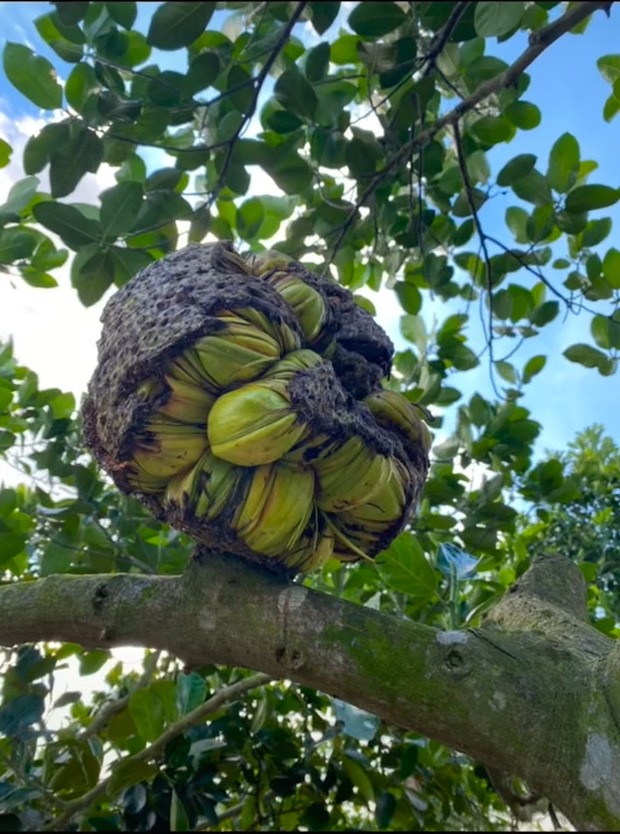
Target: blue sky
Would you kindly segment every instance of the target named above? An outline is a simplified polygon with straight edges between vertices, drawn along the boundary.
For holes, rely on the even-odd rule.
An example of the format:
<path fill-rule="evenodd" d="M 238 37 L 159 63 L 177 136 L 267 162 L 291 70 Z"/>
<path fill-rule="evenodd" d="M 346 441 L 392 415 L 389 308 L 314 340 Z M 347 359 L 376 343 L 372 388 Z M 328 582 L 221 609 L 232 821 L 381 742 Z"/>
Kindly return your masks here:
<path fill-rule="evenodd" d="M 546 170 L 548 153 L 556 137 L 568 130 L 579 140 L 582 159 L 595 159 L 600 165 L 589 181 L 618 186 L 617 150 L 620 145 L 620 116 L 608 124 L 603 121 L 602 108 L 611 88 L 597 70 L 596 59 L 603 54 L 620 52 L 620 12 L 614 6 L 608 19 L 601 11 L 595 13 L 584 36 L 566 35 L 553 45 L 530 67 L 531 85 L 523 98 L 540 106 L 543 122 L 534 130 L 519 133 L 511 143 L 497 146 L 488 154 L 492 172 L 497 173 L 504 163 L 518 153 L 536 153 L 540 170 Z M 522 348 L 513 362 L 521 369 L 531 354 L 548 354 L 548 366 L 528 387 L 522 402 L 544 426 L 537 449 L 563 449 L 579 430 L 597 421 L 620 444 L 620 426 L 616 417 L 620 410 L 620 389 L 617 376 L 607 378 L 564 359 L 560 353 L 570 344 L 579 341 L 591 342 L 588 316 L 560 318 Z M 85 311 L 74 298 L 70 301 L 68 287 L 47 291 L 15 287 L 8 292 L 0 286 L 0 338 L 14 329 L 18 357 L 38 371 L 50 354 L 49 338 L 41 327 L 33 326 L 35 314 L 42 323 L 51 309 L 66 325 L 66 352 L 56 366 L 61 372 L 56 381 L 41 374 L 44 384 L 81 389 L 86 378 L 78 375 L 78 357 L 83 354 L 86 362 L 94 353 L 94 328 L 99 309 Z M 70 70 L 41 41 L 32 21 L 50 10 L 50 3 L 0 3 L 0 30 L 4 40 L 25 42 L 64 71 Z M 0 111 L 9 121 L 0 122 L 0 135 L 9 122 L 41 115 L 0 76 Z M 503 219 L 506 207 L 520 202 L 510 194 L 489 200 L 480 213 L 485 231 L 511 244 Z M 453 383 L 469 397 L 476 389 L 492 399 L 488 365 L 484 360 L 478 369 L 456 376 Z M 398 331 L 399 317 L 397 305 L 387 298 L 379 306 L 381 323 L 388 328 L 399 349 L 407 346 Z M 511 61 L 525 48 L 525 37 L 502 44 L 490 43 L 487 52 Z M 603 245 L 620 247 L 620 210 L 616 205 L 610 210 L 591 213 L 593 217 L 610 214 L 614 220 L 613 232 Z M 471 310 L 470 336 L 482 345 L 477 310 Z M 141 3 L 139 25 L 141 29 L 158 3 Z M 549 280 L 559 283 L 564 275 L 548 267 L 544 271 Z M 512 347 L 496 347 L 496 359 Z M 167 67 L 174 61 L 174 53 L 166 53 Z M 31 312 L 23 322 L 19 313 L 26 308 Z M 560 245 L 555 256 L 565 255 Z M 209 26 L 217 25 L 219 12 Z M 78 317 L 84 323 L 81 331 L 77 323 Z M 440 309 L 441 318 L 448 314 Z"/>

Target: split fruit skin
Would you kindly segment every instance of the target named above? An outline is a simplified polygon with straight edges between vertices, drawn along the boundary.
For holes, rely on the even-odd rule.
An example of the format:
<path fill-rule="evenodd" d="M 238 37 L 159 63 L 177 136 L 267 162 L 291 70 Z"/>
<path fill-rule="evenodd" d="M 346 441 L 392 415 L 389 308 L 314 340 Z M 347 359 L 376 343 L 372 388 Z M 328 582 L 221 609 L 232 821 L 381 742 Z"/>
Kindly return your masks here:
<path fill-rule="evenodd" d="M 334 557 L 346 562 L 375 556 L 405 527 L 415 506 L 426 473 L 430 436 L 422 411 L 401 394 L 382 388 L 377 381 L 389 365 L 373 365 L 368 358 L 373 331 L 370 326 L 359 354 L 351 350 L 351 323 L 344 323 L 343 309 L 357 317 L 346 290 L 322 285 L 320 279 L 276 252 L 241 260 L 230 247 L 219 245 L 193 248 L 189 258 L 208 265 L 188 287 L 203 292 L 206 273 L 213 285 L 202 303 L 204 327 L 189 308 L 187 317 L 199 323 L 190 334 L 174 332 L 153 360 L 116 378 L 107 364 L 99 375 L 113 381 L 128 426 L 121 440 L 110 433 L 105 387 L 95 373 L 84 410 L 87 441 L 121 489 L 140 498 L 157 516 L 190 533 L 199 544 L 239 555 L 276 570 L 290 573 L 311 571 Z M 163 259 L 131 280 L 149 285 L 150 270 L 158 275 L 157 292 L 176 276 Z M 105 340 L 105 314 L 101 365 L 114 361 L 111 339 Z M 166 298 L 181 323 L 189 289 L 177 310 L 173 288 Z M 346 356 L 342 366 L 355 371 L 348 379 L 338 373 L 339 356 Z M 140 354 L 140 326 L 131 321 L 130 329 Z M 122 304 L 116 301 L 113 318 L 124 321 Z M 346 350 L 339 342 L 339 334 L 346 332 Z M 386 354 L 381 339 L 375 355 Z M 136 303 L 130 291 L 126 303 Z M 235 278 L 220 280 L 229 271 Z M 133 375 L 133 388 L 124 382 Z M 231 294 L 227 284 L 240 288 Z"/>

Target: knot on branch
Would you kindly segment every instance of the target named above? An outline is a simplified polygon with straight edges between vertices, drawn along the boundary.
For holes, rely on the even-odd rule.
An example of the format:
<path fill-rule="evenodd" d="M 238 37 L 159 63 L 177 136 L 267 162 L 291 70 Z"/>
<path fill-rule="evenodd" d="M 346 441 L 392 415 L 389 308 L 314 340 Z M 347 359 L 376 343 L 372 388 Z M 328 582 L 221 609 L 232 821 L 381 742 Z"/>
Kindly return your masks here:
<path fill-rule="evenodd" d="M 550 554 L 537 557 L 529 568 L 511 589 L 511 593 L 515 593 L 535 597 L 544 602 L 551 604 L 582 621 L 586 619 L 587 611 L 587 590 L 585 580 L 578 566 L 568 558 L 557 554 Z"/>

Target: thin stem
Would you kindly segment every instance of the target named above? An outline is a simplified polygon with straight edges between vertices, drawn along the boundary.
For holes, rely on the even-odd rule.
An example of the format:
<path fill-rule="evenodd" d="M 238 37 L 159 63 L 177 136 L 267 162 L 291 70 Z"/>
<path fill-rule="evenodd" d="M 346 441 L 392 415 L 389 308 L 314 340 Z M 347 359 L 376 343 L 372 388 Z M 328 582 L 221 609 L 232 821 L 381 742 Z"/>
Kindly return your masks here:
<path fill-rule="evenodd" d="M 168 727 L 159 738 L 139 752 L 122 760 L 124 764 L 130 762 L 151 761 L 160 757 L 163 753 L 167 744 L 193 726 L 199 723 L 209 714 L 214 712 L 226 703 L 235 700 L 248 691 L 272 680 L 271 676 L 261 673 L 257 673 L 236 683 L 223 688 L 197 708 Z M 67 803 L 63 813 L 40 830 L 44 831 L 65 830 L 75 815 L 89 807 L 107 792 L 113 778 L 113 774 L 100 782 L 92 789 L 77 799 Z"/>

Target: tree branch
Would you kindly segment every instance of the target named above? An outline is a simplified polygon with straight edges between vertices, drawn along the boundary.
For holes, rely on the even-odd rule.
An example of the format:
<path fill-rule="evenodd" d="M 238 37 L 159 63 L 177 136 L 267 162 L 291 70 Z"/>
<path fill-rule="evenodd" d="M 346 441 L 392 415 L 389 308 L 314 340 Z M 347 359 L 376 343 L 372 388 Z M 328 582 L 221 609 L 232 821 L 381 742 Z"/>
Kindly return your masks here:
<path fill-rule="evenodd" d="M 292 30 L 304 11 L 306 4 L 305 0 L 297 3 L 295 10 L 268 58 L 255 79 L 255 90 L 251 101 L 240 125 L 228 142 L 228 147 L 221 170 L 219 174 L 217 183 L 206 204 L 209 208 L 215 201 L 223 186 L 225 177 L 231 162 L 235 146 L 243 131 L 252 119 L 258 103 L 258 99 L 264 82 L 279 53 L 284 46 Z"/>
<path fill-rule="evenodd" d="M 0 586 L 0 642 L 6 645 L 41 640 L 60 640 L 101 647 L 136 645 L 164 649 L 195 666 L 215 663 L 256 669 L 273 678 L 285 678 L 336 696 L 382 717 L 386 722 L 430 736 L 496 769 L 515 774 L 566 814 L 575 826 L 615 831 L 620 821 L 620 788 L 616 775 L 620 767 L 620 645 L 583 622 L 584 583 L 579 570 L 567 560 L 548 557 L 531 568 L 532 580 L 522 577 L 514 592 L 507 595 L 495 615 L 480 629 L 442 632 L 424 625 L 400 619 L 317 592 L 222 555 L 202 554 L 181 577 L 125 575 L 95 576 L 54 575 L 32 582 Z"/>
<path fill-rule="evenodd" d="M 166 729 L 159 738 L 134 755 L 122 759 L 123 763 L 155 760 L 162 756 L 168 743 L 191 727 L 201 723 L 205 718 L 223 705 L 240 697 L 248 691 L 264 684 L 270 680 L 268 675 L 256 674 L 221 689 L 217 693 Z M 101 797 L 109 792 L 114 777 L 113 773 L 89 791 L 71 802 L 67 802 L 62 814 L 42 829 L 44 831 L 65 830 L 67 825 L 77 813 L 88 808 Z"/>
<path fill-rule="evenodd" d="M 412 152 L 420 149 L 430 142 L 436 134 L 444 128 L 457 122 L 467 113 L 483 100 L 514 84 L 529 65 L 556 40 L 599 9 L 608 11 L 614 0 L 603 0 L 599 2 L 578 2 L 568 9 L 560 19 L 536 32 L 531 34 L 528 47 L 503 73 L 481 84 L 473 94 L 462 101 L 444 116 L 440 118 L 431 126 L 414 137 L 402 147 L 372 179 L 352 209 L 347 219 L 343 224 L 332 248 L 327 264 L 332 262 L 347 232 L 351 226 L 360 208 L 388 174 L 410 156 Z"/>
<path fill-rule="evenodd" d="M 494 359 L 493 350 L 493 333 L 492 276 L 491 263 L 487 245 L 487 238 L 484 232 L 473 196 L 473 192 L 463 152 L 459 125 L 458 121 L 453 124 L 454 139 L 460 173 L 468 205 L 471 212 L 482 250 L 485 270 L 485 283 L 488 300 L 488 331 L 486 335 L 489 352 L 489 368 L 491 385 L 496 396 L 502 400 L 502 395 L 498 390 L 495 382 L 493 366 Z M 474 274 L 474 284 L 477 279 Z"/>

